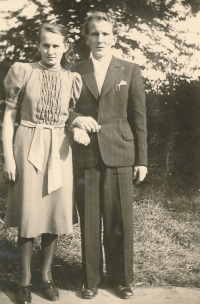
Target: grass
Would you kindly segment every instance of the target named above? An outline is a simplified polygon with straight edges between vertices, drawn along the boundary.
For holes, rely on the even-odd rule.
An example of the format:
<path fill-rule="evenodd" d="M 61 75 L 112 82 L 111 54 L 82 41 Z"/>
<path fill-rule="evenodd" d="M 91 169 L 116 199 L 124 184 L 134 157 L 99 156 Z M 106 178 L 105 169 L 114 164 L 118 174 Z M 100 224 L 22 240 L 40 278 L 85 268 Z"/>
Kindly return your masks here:
<path fill-rule="evenodd" d="M 170 198 L 170 194 L 165 190 L 146 189 L 143 199 L 139 199 L 133 204 L 134 212 L 134 253 L 135 251 L 134 260 L 135 285 L 142 285 L 159 286 L 168 285 L 194 287 L 200 287 L 200 240 L 199 236 L 200 222 L 199 205 L 195 207 L 189 202 L 195 198 L 184 195 L 180 196 L 174 195 Z M 146 192 L 148 190 L 148 195 Z"/>
<path fill-rule="evenodd" d="M 199 235 L 200 225 L 200 206 L 198 196 L 194 193 L 189 195 L 183 194 L 180 195 L 165 187 L 156 188 L 148 185 L 142 185 L 135 189 L 133 200 L 134 222 L 134 261 L 133 265 L 134 273 L 134 279 L 133 286 L 143 287 L 144 286 L 171 286 L 200 287 L 200 239 Z M 78 223 L 74 228 L 74 233 L 68 236 L 61 236 L 60 235 L 53 265 L 53 275 L 58 287 L 69 290 L 81 288 L 82 284 L 81 267 L 81 258 L 80 229 Z M 5 290 L 14 290 L 17 284 L 19 272 L 17 244 L 17 229 L 6 229 L 1 222 L 0 235 L 0 287 Z M 38 290 L 40 284 L 40 236 L 35 240 L 32 267 L 34 289 Z M 5 210 L 5 198 L 0 200 L 0 211 L 2 215 Z"/>
<path fill-rule="evenodd" d="M 192 187 L 188 188 L 181 182 L 180 177 L 176 178 L 170 175 L 172 183 L 159 167 L 154 170 L 150 167 L 150 171 L 146 182 L 135 188 L 133 197 L 134 225 L 134 261 L 133 265 L 134 273 L 134 279 L 133 286 L 173 286 L 200 287 L 200 197 L 198 189 Z M 81 288 L 82 284 L 80 230 L 79 223 L 74 228 L 74 233 L 67 236 L 59 236 L 58 244 L 53 265 L 53 276 L 57 286 L 61 288 L 69 290 Z M 5 229 L 4 222 L 7 187 L 0 173 L 0 289 L 7 290 L 15 290 L 19 277 L 19 272 L 17 242 L 17 229 Z M 40 289 L 40 237 L 35 239 L 32 266 L 32 274 L 33 286 L 35 290 Z M 2 172 L 2 152 L 0 158 L 0 172 Z M 2 107 L 0 107 L 0 117 L 2 117 Z"/>

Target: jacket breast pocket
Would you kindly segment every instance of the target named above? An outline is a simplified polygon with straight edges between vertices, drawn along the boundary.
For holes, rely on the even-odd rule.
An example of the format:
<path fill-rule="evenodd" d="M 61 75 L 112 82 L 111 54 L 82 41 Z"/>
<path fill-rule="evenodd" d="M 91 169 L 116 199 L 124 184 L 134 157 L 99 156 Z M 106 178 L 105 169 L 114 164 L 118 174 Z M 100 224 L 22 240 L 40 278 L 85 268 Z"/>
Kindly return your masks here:
<path fill-rule="evenodd" d="M 123 139 L 127 141 L 135 139 L 134 138 L 133 133 L 129 131 L 127 132 L 123 132 L 122 135 Z"/>
<path fill-rule="evenodd" d="M 115 95 L 116 93 L 115 97 L 116 95 L 115 99 L 115 103 L 116 101 L 120 104 L 124 104 L 127 101 L 128 97 L 128 89 L 127 85 L 125 86 L 121 86 L 120 90 L 117 91 L 116 89 Z"/>

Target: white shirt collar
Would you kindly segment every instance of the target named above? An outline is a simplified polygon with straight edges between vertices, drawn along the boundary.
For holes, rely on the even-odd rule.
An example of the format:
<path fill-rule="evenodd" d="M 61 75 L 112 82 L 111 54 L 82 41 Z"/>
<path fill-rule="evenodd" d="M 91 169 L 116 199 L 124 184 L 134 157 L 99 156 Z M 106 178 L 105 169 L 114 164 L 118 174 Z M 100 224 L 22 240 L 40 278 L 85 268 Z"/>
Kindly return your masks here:
<path fill-rule="evenodd" d="M 105 79 L 108 68 L 110 64 L 112 58 L 112 54 L 109 54 L 105 56 L 101 62 L 97 60 L 96 61 L 92 55 L 91 54 L 91 58 L 93 63 L 95 75 L 97 83 L 97 87 L 98 87 L 99 94 L 101 94 L 101 90 Z"/>
<path fill-rule="evenodd" d="M 100 67 L 104 65 L 108 67 L 110 63 L 112 58 L 112 54 L 109 54 L 105 56 L 104 57 L 102 61 L 97 61 L 99 60 L 94 59 L 93 55 L 91 53 L 91 58 L 93 63 L 95 67 Z"/>

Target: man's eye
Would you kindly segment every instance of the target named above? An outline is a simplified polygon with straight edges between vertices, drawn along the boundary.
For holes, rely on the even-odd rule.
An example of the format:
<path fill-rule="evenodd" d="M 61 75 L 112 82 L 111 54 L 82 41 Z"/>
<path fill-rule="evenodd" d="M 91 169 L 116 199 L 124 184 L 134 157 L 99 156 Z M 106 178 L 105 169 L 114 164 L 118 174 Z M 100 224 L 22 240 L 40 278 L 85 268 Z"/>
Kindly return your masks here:
<path fill-rule="evenodd" d="M 52 47 L 56 48 L 59 48 L 59 45 L 55 45 Z"/>

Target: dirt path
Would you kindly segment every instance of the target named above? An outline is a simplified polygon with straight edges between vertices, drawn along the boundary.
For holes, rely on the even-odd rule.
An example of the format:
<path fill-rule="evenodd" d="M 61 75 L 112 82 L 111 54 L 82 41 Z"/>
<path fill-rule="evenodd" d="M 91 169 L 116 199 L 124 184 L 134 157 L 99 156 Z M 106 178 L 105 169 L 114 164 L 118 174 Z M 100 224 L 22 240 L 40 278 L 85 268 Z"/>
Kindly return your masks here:
<path fill-rule="evenodd" d="M 110 304 L 119 304 L 123 303 L 142 304 L 200 304 L 200 289 L 177 288 L 173 287 L 174 288 L 134 288 L 134 296 L 128 300 L 124 300 L 117 298 L 112 290 L 105 290 L 99 289 L 99 293 L 98 296 L 91 300 L 86 300 L 81 298 L 81 291 L 79 290 L 72 292 L 73 291 L 60 290 L 60 299 L 55 303 L 60 304 L 77 304 L 81 303 Z M 16 296 L 12 293 L 6 293 L 0 292 L 0 304 L 16 304 Z M 39 304 L 46 304 L 51 303 L 43 298 L 41 294 L 37 294 L 33 293 L 32 296 L 32 304 L 36 303 Z"/>

